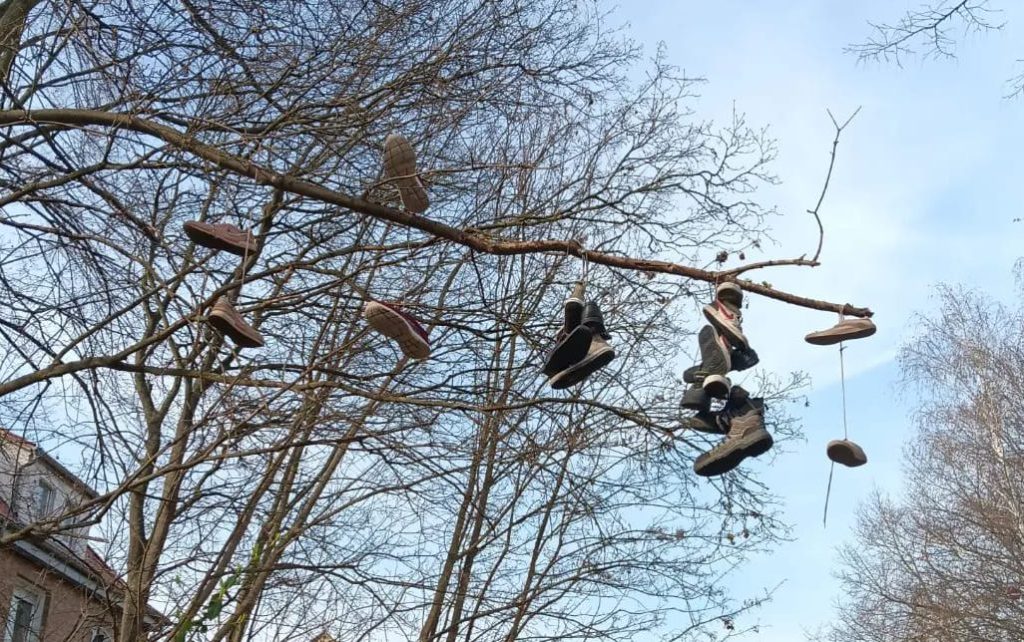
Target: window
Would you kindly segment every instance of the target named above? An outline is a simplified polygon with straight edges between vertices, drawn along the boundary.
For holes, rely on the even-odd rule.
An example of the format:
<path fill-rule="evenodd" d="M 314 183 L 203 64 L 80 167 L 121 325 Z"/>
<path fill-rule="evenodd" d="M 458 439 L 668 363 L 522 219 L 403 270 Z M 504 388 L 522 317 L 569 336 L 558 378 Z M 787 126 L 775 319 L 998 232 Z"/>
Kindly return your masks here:
<path fill-rule="evenodd" d="M 38 483 L 36 499 L 36 507 L 37 515 L 41 517 L 49 516 L 53 513 L 55 497 L 55 491 L 54 487 L 45 481 L 39 479 Z"/>
<path fill-rule="evenodd" d="M 43 600 L 40 595 L 22 588 L 16 588 L 13 593 L 5 627 L 4 642 L 39 642 L 42 628 L 42 612 Z"/>
<path fill-rule="evenodd" d="M 112 642 L 113 638 L 108 632 L 98 628 L 94 629 L 89 639 L 90 642 Z"/>

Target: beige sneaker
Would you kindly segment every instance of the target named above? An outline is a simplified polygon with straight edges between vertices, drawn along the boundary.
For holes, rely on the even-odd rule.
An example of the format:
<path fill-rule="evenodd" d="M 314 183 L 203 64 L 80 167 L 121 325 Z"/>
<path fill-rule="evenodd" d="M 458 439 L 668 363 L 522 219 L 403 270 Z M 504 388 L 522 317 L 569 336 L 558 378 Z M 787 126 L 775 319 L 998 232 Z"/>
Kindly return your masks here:
<path fill-rule="evenodd" d="M 856 467 L 861 466 L 867 463 L 867 458 L 865 453 L 859 445 L 849 440 L 832 440 L 827 446 L 826 452 L 830 460 L 848 467 Z"/>
<path fill-rule="evenodd" d="M 406 138 L 399 134 L 390 134 L 385 141 L 383 159 L 385 177 L 395 183 L 399 190 L 403 205 L 407 211 L 414 213 L 423 213 L 429 206 L 429 197 L 418 175 L 416 164 L 416 153 Z"/>
<path fill-rule="evenodd" d="M 241 229 L 234 225 L 225 223 L 209 223 L 197 221 L 187 221 L 183 226 L 186 234 L 195 244 L 214 249 L 226 251 L 239 256 L 254 255 L 257 249 L 255 239 L 251 231 Z"/>
<path fill-rule="evenodd" d="M 246 322 L 234 308 L 226 297 L 222 296 L 217 299 L 211 312 L 208 317 L 208 322 L 223 334 L 231 338 L 238 347 L 264 347 L 264 341 L 260 333 Z"/>
<path fill-rule="evenodd" d="M 426 330 L 420 324 L 417 320 L 394 304 L 387 304 L 375 301 L 369 301 L 364 307 L 364 317 L 372 328 L 381 334 L 396 341 L 404 354 L 413 359 L 426 359 L 431 354 L 431 348 Z"/>
<path fill-rule="evenodd" d="M 807 334 L 804 339 L 810 344 L 827 346 L 854 339 L 864 338 L 875 334 L 877 328 L 870 318 L 852 318 L 850 319 L 842 319 L 831 328 Z"/>

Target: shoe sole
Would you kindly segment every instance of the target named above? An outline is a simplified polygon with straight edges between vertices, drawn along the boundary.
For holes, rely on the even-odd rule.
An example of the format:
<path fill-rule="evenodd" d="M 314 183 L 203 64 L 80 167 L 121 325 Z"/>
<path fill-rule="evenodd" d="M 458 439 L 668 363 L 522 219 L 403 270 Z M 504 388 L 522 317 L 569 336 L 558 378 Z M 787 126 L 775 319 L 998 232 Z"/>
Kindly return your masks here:
<path fill-rule="evenodd" d="M 233 244 L 219 237 L 191 224 L 193 222 L 186 222 L 183 227 L 189 239 L 194 243 L 201 246 L 221 251 L 225 251 L 235 255 L 244 257 L 247 253 L 252 254 L 254 250 L 251 247 L 247 252 L 247 247 Z"/>
<path fill-rule="evenodd" d="M 824 346 L 834 345 L 844 341 L 865 338 L 873 335 L 878 329 L 873 327 L 840 334 L 820 335 L 810 334 L 805 337 L 806 342 L 813 345 Z"/>
<path fill-rule="evenodd" d="M 589 356 L 575 365 L 551 377 L 548 383 L 554 389 L 564 389 L 580 383 L 613 360 L 615 356 L 614 350 L 610 345 Z"/>
<path fill-rule="evenodd" d="M 384 161 L 385 173 L 398 188 L 403 205 L 406 210 L 413 213 L 423 213 L 429 206 L 429 197 L 422 183 L 417 175 L 416 158 L 415 151 L 404 137 L 392 135 L 386 139 L 384 149 Z"/>
<path fill-rule="evenodd" d="M 244 328 L 238 328 L 229 318 L 214 310 L 208 317 L 208 322 L 222 334 L 229 337 L 237 346 L 245 348 L 256 348 L 264 346 L 264 340 L 258 331 L 248 326 Z"/>
<path fill-rule="evenodd" d="M 735 325 L 725 318 L 714 306 L 708 305 L 703 308 L 704 315 L 711 324 L 734 345 L 742 349 L 748 349 L 749 345 L 748 341 L 744 334 L 735 327 Z"/>
<path fill-rule="evenodd" d="M 552 350 L 548 357 L 543 368 L 544 375 L 551 377 L 569 368 L 574 364 L 586 358 L 592 341 L 592 334 L 589 329 L 583 326 L 578 326 Z"/>
<path fill-rule="evenodd" d="M 768 431 L 762 428 L 751 433 L 737 440 L 735 448 L 715 459 L 703 459 L 703 455 L 697 459 L 694 465 L 694 472 L 698 475 L 706 477 L 718 476 L 729 472 L 737 467 L 748 457 L 758 457 L 768 451 L 773 446 L 773 439 Z"/>
<path fill-rule="evenodd" d="M 404 355 L 414 359 L 425 359 L 430 356 L 431 349 L 429 344 L 422 338 L 402 315 L 384 305 L 374 302 L 369 302 L 364 309 L 364 317 L 372 328 L 381 334 L 397 342 Z"/>
<path fill-rule="evenodd" d="M 719 336 L 713 327 L 705 325 L 699 333 L 698 338 L 702 360 L 701 369 L 708 374 L 726 375 L 731 369 L 731 356 L 729 348 L 719 340 Z"/>
<path fill-rule="evenodd" d="M 841 443 L 830 442 L 827 448 L 827 455 L 831 461 L 838 463 L 847 467 L 854 468 L 867 464 L 867 460 L 866 455 L 863 460 L 859 458 Z"/>
<path fill-rule="evenodd" d="M 724 399 L 728 397 L 732 386 L 728 378 L 717 374 L 706 376 L 702 383 L 702 388 L 710 397 L 718 399 Z"/>

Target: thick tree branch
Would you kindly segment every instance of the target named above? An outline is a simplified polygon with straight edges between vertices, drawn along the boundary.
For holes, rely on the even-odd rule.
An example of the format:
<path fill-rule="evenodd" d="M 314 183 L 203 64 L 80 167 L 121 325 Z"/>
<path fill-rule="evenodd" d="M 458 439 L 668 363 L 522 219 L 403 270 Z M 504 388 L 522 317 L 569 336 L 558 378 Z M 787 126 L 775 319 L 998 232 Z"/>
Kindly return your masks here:
<path fill-rule="evenodd" d="M 287 192 L 340 206 L 356 212 L 425 232 L 487 254 L 510 255 L 551 252 L 568 254 L 610 267 L 637 271 L 670 274 L 712 283 L 718 282 L 744 270 L 710 271 L 670 262 L 635 258 L 588 250 L 576 241 L 551 240 L 513 241 L 486 234 L 472 228 L 460 229 L 432 219 L 411 214 L 344 194 L 314 183 L 281 174 L 247 160 L 236 157 L 163 125 L 130 115 L 88 110 L 62 109 L 0 111 L 0 125 L 57 124 L 80 126 L 94 125 L 128 130 L 157 138 L 175 147 L 193 154 L 225 170 L 249 177 L 255 181 Z M 813 299 L 777 290 L 767 285 L 745 280 L 736 280 L 746 291 L 802 307 L 860 317 L 870 317 L 873 313 L 868 308 Z M 809 261 L 791 260 L 770 265 L 812 265 Z"/>

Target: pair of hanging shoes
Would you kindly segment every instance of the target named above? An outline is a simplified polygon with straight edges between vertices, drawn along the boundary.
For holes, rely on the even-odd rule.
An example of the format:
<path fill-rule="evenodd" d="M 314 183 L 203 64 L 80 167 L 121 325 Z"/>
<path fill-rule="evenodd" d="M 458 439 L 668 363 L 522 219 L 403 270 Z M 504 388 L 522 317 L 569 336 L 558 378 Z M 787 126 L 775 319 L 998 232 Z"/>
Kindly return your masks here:
<path fill-rule="evenodd" d="M 547 356 L 542 372 L 549 377 L 548 383 L 555 389 L 564 389 L 582 382 L 595 372 L 610 363 L 615 357 L 614 349 L 608 342 L 611 337 L 604 325 L 603 315 L 597 303 L 584 301 L 585 283 L 578 282 L 569 298 L 565 301 L 563 326 L 556 337 L 554 346 Z"/>
<path fill-rule="evenodd" d="M 688 427 L 704 432 L 725 434 L 725 439 L 709 451 L 699 455 L 694 464 L 695 474 L 706 477 L 722 475 L 734 469 L 748 457 L 757 457 L 770 450 L 774 442 L 771 435 L 764 426 L 764 415 L 765 407 L 763 399 L 751 397 L 745 389 L 737 385 L 732 388 L 726 405 L 718 413 L 701 412 L 688 420 Z"/>
<path fill-rule="evenodd" d="M 388 304 L 376 301 L 370 301 L 364 307 L 363 315 L 371 327 L 381 334 L 397 342 L 399 347 L 405 355 L 413 359 L 426 359 L 431 354 L 431 347 L 427 332 L 419 322 L 412 316 L 395 304 Z"/>
<path fill-rule="evenodd" d="M 186 236 L 197 245 L 220 251 L 224 251 L 243 257 L 254 254 L 257 250 L 257 244 L 252 232 L 227 223 L 210 223 L 199 221 L 188 221 L 183 225 Z M 239 348 L 252 348 L 265 346 L 263 336 L 240 315 L 227 297 L 221 296 L 216 301 L 207 319 L 208 323 L 224 335 L 229 337 Z"/>

